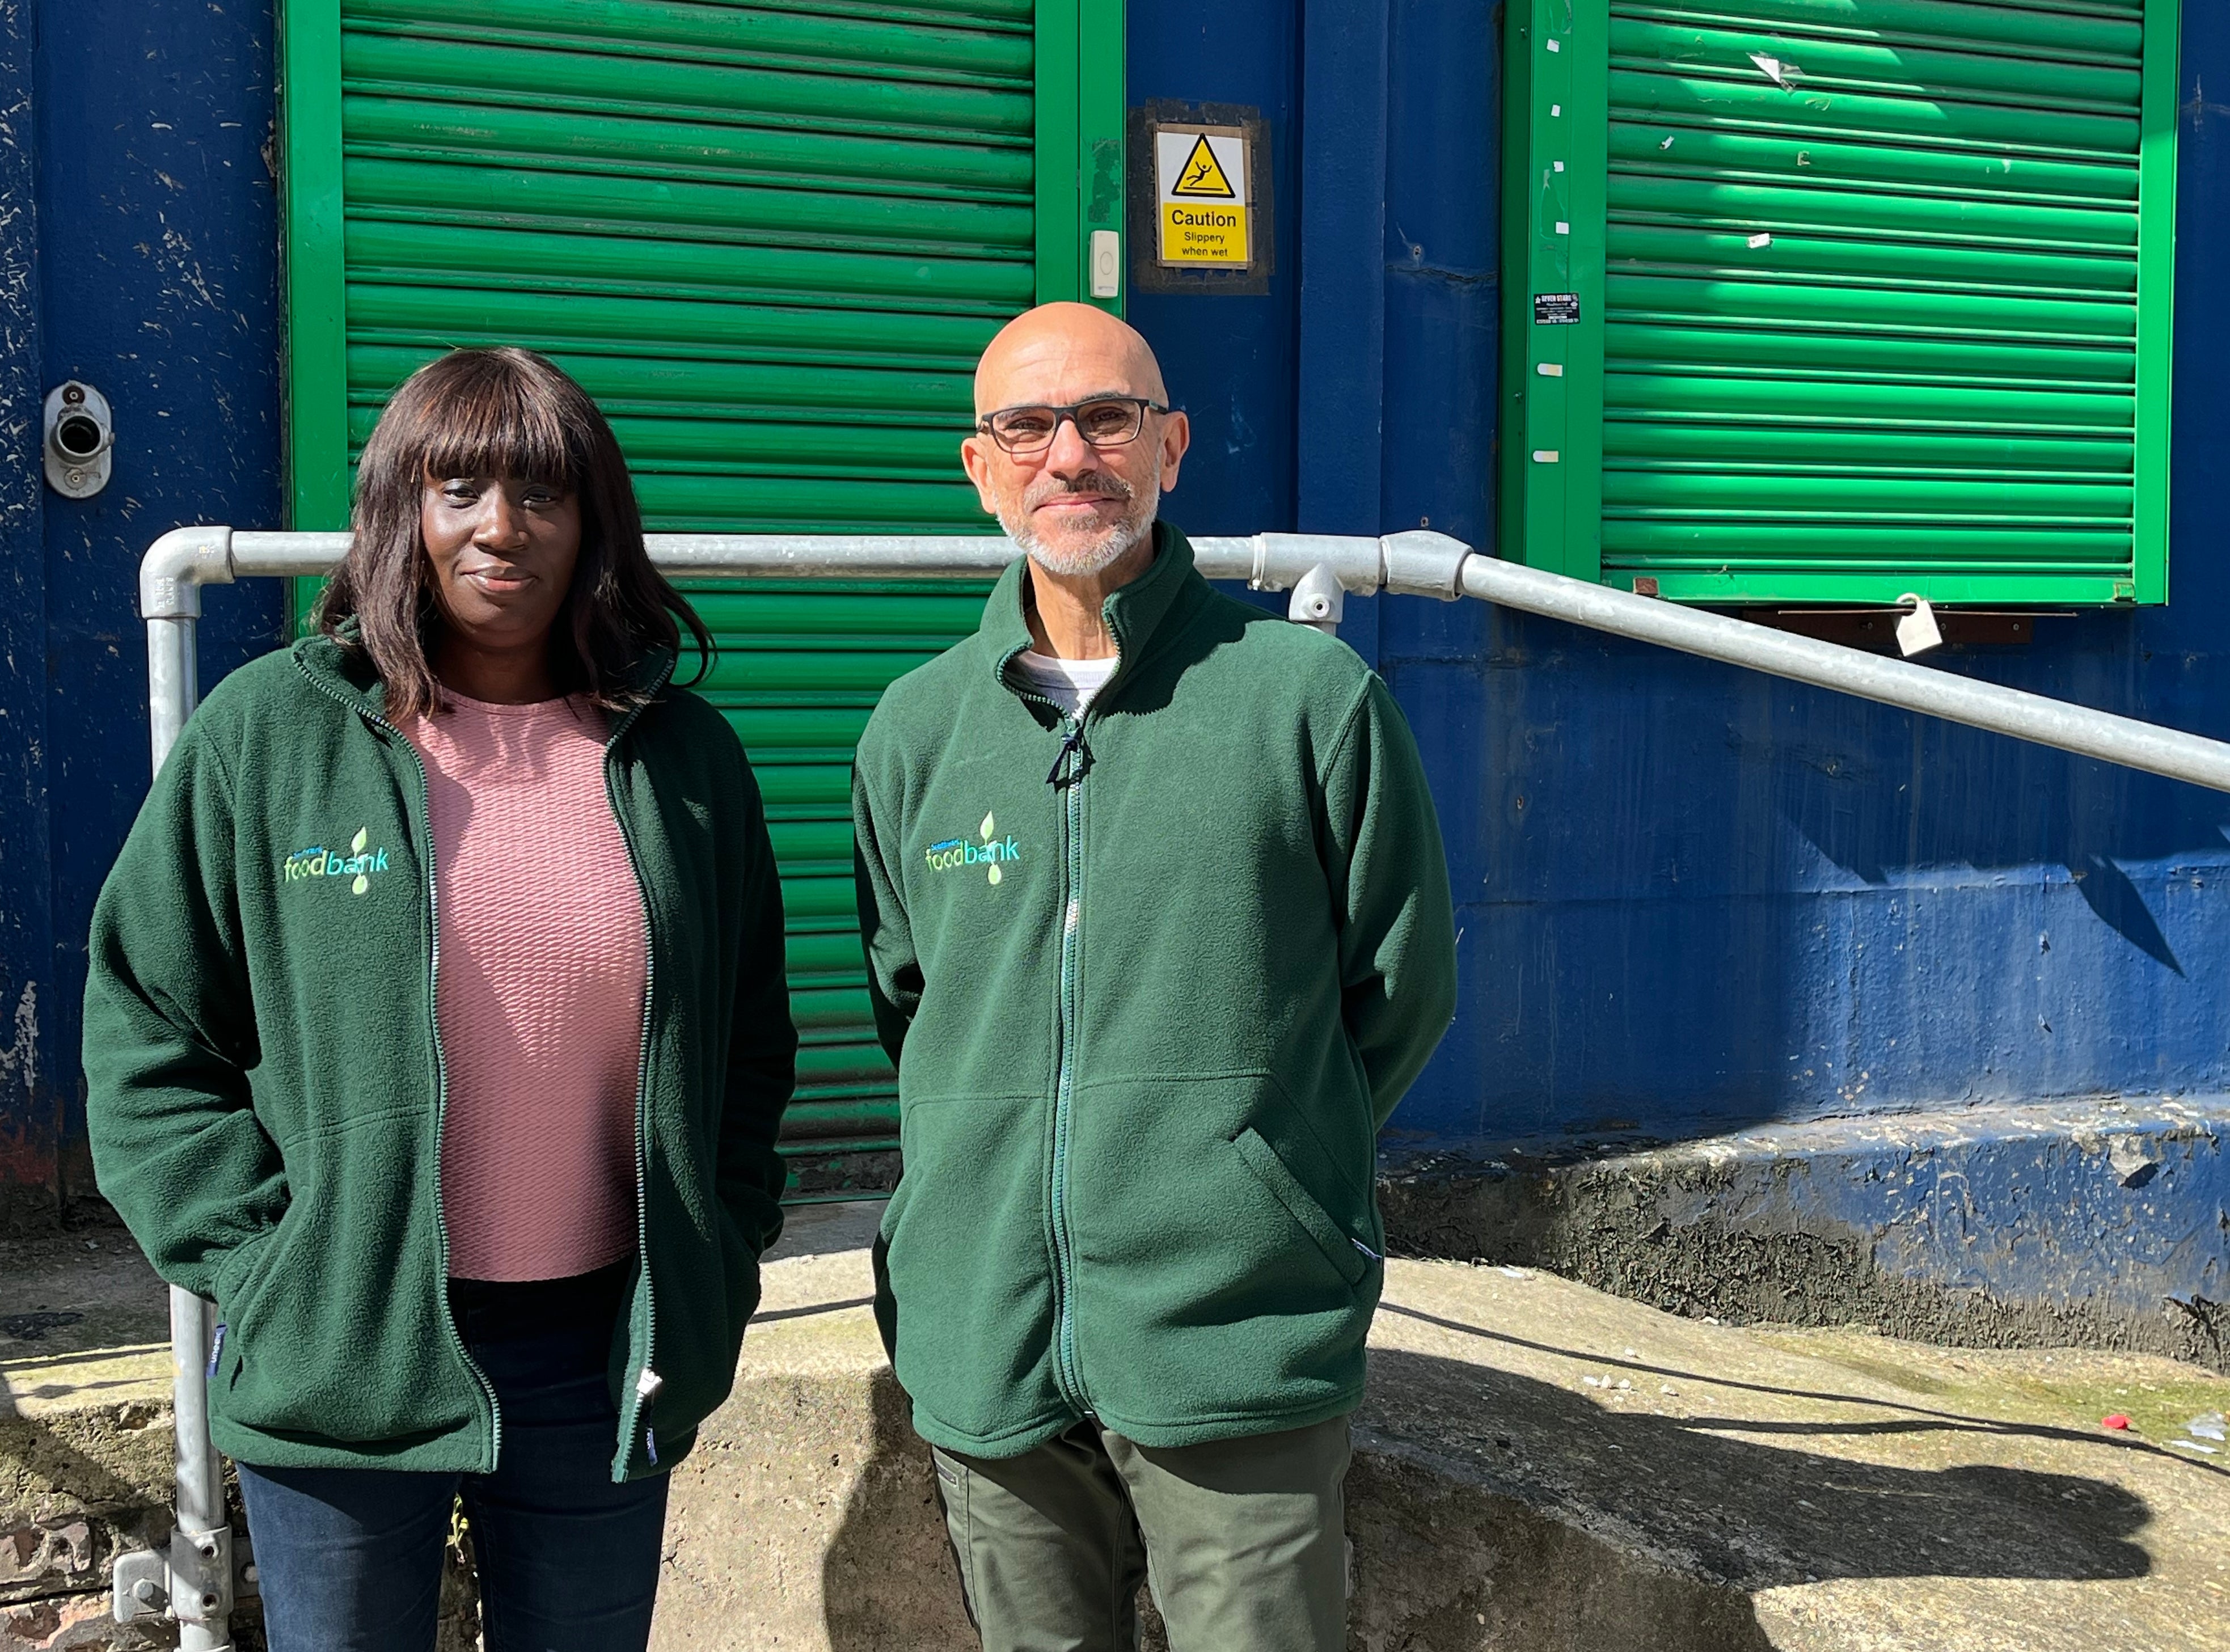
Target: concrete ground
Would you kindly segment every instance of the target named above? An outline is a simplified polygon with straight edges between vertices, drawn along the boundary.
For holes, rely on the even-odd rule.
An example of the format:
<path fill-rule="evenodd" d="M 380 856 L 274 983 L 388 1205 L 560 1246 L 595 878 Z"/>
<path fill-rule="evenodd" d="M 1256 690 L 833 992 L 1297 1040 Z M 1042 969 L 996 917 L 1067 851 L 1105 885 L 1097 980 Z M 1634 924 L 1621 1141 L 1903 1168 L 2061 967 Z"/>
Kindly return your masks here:
<path fill-rule="evenodd" d="M 1678 1318 L 1531 1269 L 1398 1261 L 1390 1265 L 1350 1492 L 1357 1584 L 1351 1646 L 1362 1652 L 2230 1652 L 2230 1447 L 2186 1432 L 2188 1421 L 2230 1409 L 2230 1381 L 2156 1356 L 1941 1349 L 1852 1331 L 1739 1328 Z M 655 1649 L 957 1652 L 971 1647 L 925 1464 L 873 1333 L 867 1246 L 880 1207 L 832 1205 L 795 1211 L 744 1352 L 737 1391 L 677 1474 Z M 0 1256 L 0 1652 L 133 1645 L 101 1625 L 101 1577 L 114 1546 L 151 1539 L 167 1494 L 166 1363 L 161 1289 L 112 1229 Z M 2133 1419 L 2126 1434 L 2099 1428 L 2109 1411 Z"/>
<path fill-rule="evenodd" d="M 2230 1381 L 2156 1356 L 1946 1350 L 1848 1331 L 1741 1329 L 1681 1319 L 1534 1270 L 1399 1261 L 1391 1263 L 1350 1487 L 1358 1580 L 1351 1644 L 1361 1652 L 2223 1652 L 2230 1642 L 2230 1453 L 2192 1450 L 2186 1420 L 2230 1408 Z M 885 1365 L 868 1310 L 873 1206 L 829 1206 L 796 1213 L 745 1349 L 738 1391 L 677 1477 L 657 1649 L 759 1647 L 852 1652 L 961 1652 L 970 1646 L 925 1461 Z M 2098 1424 L 2117 1411 L 2137 1425 L 2117 1436 Z"/>

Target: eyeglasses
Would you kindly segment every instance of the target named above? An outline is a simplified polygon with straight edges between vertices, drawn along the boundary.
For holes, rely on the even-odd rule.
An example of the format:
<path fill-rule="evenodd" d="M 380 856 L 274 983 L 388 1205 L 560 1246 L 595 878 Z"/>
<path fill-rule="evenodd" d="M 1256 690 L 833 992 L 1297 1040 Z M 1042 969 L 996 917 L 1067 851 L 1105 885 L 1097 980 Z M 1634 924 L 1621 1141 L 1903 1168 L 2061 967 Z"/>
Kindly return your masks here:
<path fill-rule="evenodd" d="M 1098 450 L 1126 445 L 1139 436 L 1147 412 L 1168 413 L 1169 408 L 1142 397 L 1105 397 L 1072 405 L 1022 405 L 996 410 L 980 418 L 976 428 L 1010 455 L 1032 455 L 1050 448 L 1063 421 L 1073 422 L 1082 441 Z"/>

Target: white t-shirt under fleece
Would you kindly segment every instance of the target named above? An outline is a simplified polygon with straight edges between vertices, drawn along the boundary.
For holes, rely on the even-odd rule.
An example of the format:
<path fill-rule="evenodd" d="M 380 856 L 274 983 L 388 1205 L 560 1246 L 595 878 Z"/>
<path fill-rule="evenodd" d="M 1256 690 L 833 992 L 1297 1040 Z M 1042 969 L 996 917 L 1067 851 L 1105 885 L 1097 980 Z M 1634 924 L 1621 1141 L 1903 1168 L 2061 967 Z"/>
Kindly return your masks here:
<path fill-rule="evenodd" d="M 1069 715 L 1080 715 L 1096 694 L 1112 677 L 1119 661 L 1117 656 L 1092 659 L 1064 659 L 1027 649 L 1015 657 L 1014 665 L 1034 689 Z"/>

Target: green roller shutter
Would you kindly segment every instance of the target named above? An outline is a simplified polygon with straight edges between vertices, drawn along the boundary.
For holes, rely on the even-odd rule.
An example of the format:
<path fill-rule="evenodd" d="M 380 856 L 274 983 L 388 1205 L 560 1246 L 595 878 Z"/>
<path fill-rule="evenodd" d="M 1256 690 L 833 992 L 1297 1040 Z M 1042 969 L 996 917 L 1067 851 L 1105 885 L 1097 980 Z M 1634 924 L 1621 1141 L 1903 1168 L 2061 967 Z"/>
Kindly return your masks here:
<path fill-rule="evenodd" d="M 1948 603 L 2077 603 L 2166 601 L 2168 415 L 2173 257 L 2177 0 L 1726 0 L 1726 3 L 1514 0 L 1509 10 L 1505 236 L 1507 293 L 1501 466 L 1503 554 L 1583 578 L 1698 602 L 1890 603 L 1909 591 Z"/>
<path fill-rule="evenodd" d="M 281 25 L 293 526 L 311 530 L 345 526 L 350 463 L 400 378 L 450 346 L 519 343 L 553 355 L 600 400 L 628 452 L 652 531 L 981 532 L 986 522 L 957 468 L 975 356 L 1005 318 L 1038 300 L 1084 297 L 1088 234 L 1120 223 L 1121 0 L 769 0 L 761 4 L 641 0 L 284 0 Z M 724 652 L 709 688 L 750 751 L 767 796 L 788 907 L 793 1003 L 803 1037 L 799 1095 L 784 1141 L 802 1195 L 854 1184 L 897 1143 L 893 1075 L 873 1039 L 851 891 L 848 790 L 852 747 L 882 687 L 975 627 L 983 589 L 790 584 L 692 588 Z"/>

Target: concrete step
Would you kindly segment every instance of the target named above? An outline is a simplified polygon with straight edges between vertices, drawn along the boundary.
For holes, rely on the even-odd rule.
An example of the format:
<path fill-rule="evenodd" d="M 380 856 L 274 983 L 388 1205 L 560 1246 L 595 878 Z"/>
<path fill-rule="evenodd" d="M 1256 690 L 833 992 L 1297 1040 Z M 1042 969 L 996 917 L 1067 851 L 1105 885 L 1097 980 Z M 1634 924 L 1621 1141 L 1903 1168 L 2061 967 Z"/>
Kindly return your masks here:
<path fill-rule="evenodd" d="M 1683 1319 L 1528 1268 L 1395 1261 L 1375 1335 L 1371 1394 L 1357 1421 L 1350 1535 L 1357 1554 L 1352 1647 L 1359 1652 L 2222 1652 L 2230 1646 L 2230 1450 L 2210 1455 L 2187 1419 L 2230 1409 L 2230 1380 L 2156 1356 L 2072 1351 L 1982 1352 L 1909 1343 L 1863 1330 L 1744 1329 Z M 822 1206 L 795 1214 L 729 1401 L 677 1472 L 654 1648 L 785 1652 L 969 1652 L 966 1624 L 923 1449 L 911 1430 L 867 1312 L 874 1206 Z M 161 1294 L 134 1256 L 79 1270 L 118 1299 L 78 1287 L 66 1253 L 36 1311 L 0 1267 L 0 1324 L 20 1312 L 87 1315 L 46 1342 L 0 1341 L 0 1651 L 139 1643 L 102 1636 L 93 1606 L 116 1546 L 152 1540 L 169 1492 Z M 2137 1425 L 2125 1434 L 2099 1427 L 2110 1411 Z"/>
<path fill-rule="evenodd" d="M 1688 1316 L 1832 1326 L 1859 1320 L 1914 1341 L 1983 1347 L 2080 1346 L 2157 1353 L 2230 1374 L 2230 1314 L 2220 1282 L 2229 1268 L 2230 1097 L 2121 1098 L 1766 1123 L 1666 1145 L 1618 1138 L 1521 1141 L 1460 1152 L 1391 1143 L 1379 1196 L 1392 1249 L 1401 1254 L 1540 1268 Z"/>

